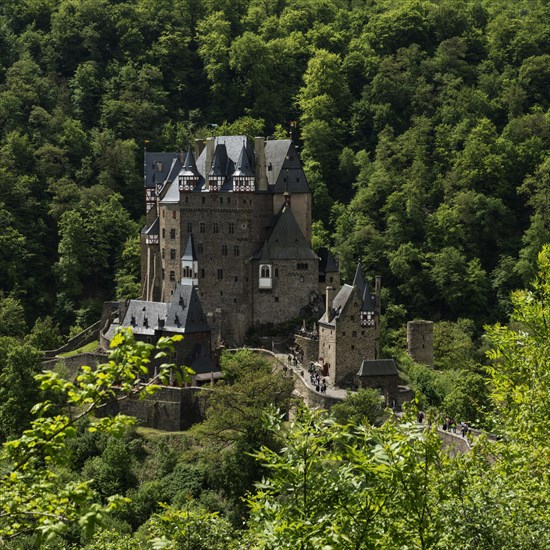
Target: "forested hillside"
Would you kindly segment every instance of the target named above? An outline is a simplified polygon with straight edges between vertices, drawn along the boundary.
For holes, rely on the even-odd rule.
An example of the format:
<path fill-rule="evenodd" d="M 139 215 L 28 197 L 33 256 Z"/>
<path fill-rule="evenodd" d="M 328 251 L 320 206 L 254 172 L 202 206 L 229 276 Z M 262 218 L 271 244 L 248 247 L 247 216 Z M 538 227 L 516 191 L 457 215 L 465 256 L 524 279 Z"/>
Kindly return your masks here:
<path fill-rule="evenodd" d="M 534 276 L 536 253 L 550 238 L 549 158 L 550 10 L 545 1 L 369 0 L 4 0 L 0 7 L 0 280 L 3 318 L 19 319 L 19 325 L 0 330 L 11 335 L 26 331 L 39 316 L 51 315 L 66 328 L 95 321 L 102 300 L 138 292 L 137 236 L 143 211 L 142 160 L 144 142 L 151 150 L 178 150 L 213 131 L 292 136 L 299 142 L 314 196 L 315 243 L 331 245 L 339 256 L 345 277 L 359 259 L 368 273 L 383 275 L 390 322 L 420 316 L 435 319 L 472 318 L 477 324 L 505 317 L 510 289 L 524 286 Z M 25 316 L 14 315 L 22 303 Z"/>

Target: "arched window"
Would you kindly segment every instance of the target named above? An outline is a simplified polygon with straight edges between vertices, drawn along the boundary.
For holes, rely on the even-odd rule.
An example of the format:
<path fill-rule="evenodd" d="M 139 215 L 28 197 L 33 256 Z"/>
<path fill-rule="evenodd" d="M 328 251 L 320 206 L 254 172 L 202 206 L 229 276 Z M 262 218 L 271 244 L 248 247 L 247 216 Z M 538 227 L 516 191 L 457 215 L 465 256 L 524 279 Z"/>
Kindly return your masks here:
<path fill-rule="evenodd" d="M 191 267 L 187 266 L 183 268 L 183 277 L 186 278 L 192 278 L 193 276 L 192 270 Z"/>
<path fill-rule="evenodd" d="M 272 266 L 268 264 L 260 264 L 259 269 L 259 289 L 272 289 Z"/>

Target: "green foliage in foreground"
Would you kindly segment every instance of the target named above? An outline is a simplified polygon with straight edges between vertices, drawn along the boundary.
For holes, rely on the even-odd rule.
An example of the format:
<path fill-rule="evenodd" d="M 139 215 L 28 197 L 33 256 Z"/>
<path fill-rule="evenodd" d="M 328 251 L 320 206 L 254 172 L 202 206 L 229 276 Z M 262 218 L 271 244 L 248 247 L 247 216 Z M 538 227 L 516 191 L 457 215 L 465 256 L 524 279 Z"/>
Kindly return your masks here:
<path fill-rule="evenodd" d="M 107 402 L 120 396 L 148 395 L 155 390 L 154 383 L 166 378 L 170 365 L 161 365 L 159 376 L 146 385 L 140 385 L 140 376 L 146 375 L 154 346 L 140 342 L 135 342 L 130 332 L 119 332 L 112 340 L 113 349 L 109 362 L 99 366 L 94 370 L 84 367 L 74 383 L 65 381 L 51 371 L 36 376 L 42 390 L 63 398 L 66 404 L 66 412 L 58 414 L 51 400 L 42 401 L 33 408 L 34 420 L 20 438 L 4 443 L 0 457 L 2 472 L 0 479 L 0 542 L 4 542 L 28 532 L 37 533 L 46 540 L 65 530 L 74 523 L 89 531 L 106 512 L 118 509 L 126 499 L 110 494 L 103 505 L 98 503 L 89 480 L 66 479 L 58 470 L 71 461 L 67 441 L 76 435 L 76 425 L 79 420 L 93 414 Z M 114 418 L 102 418 L 90 426 L 88 430 L 115 433 L 133 420 L 118 416 Z M 171 345 L 171 339 L 163 338 L 157 344 L 156 360 L 160 360 Z M 114 387 L 116 383 L 120 389 L 120 395 Z"/>

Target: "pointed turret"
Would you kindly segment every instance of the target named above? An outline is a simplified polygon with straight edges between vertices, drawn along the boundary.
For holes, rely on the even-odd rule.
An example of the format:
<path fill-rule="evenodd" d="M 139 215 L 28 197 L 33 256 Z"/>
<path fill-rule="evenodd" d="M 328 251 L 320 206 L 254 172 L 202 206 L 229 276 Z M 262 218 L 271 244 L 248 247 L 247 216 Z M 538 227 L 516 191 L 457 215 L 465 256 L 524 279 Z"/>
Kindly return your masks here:
<path fill-rule="evenodd" d="M 236 165 L 236 169 L 232 175 L 233 183 L 233 191 L 248 191 L 250 192 L 255 190 L 255 179 L 254 172 L 251 168 L 247 151 L 244 142 Z"/>
<path fill-rule="evenodd" d="M 225 144 L 218 144 L 215 149 L 214 155 L 208 176 L 209 188 L 212 191 L 219 191 L 224 184 L 227 174 L 227 152 Z"/>
<path fill-rule="evenodd" d="M 199 175 L 194 156 L 190 148 L 189 147 L 182 168 L 178 176 L 179 186 L 180 191 L 190 191 L 194 189 L 198 183 L 199 179 Z"/>
<path fill-rule="evenodd" d="M 355 286 L 358 290 L 360 295 L 363 296 L 365 289 L 366 284 L 365 281 L 361 268 L 360 264 L 358 263 L 353 281 L 352 286 Z"/>
<path fill-rule="evenodd" d="M 198 258 L 195 249 L 192 235 L 190 235 L 184 252 L 181 258 L 181 284 L 191 284 L 198 287 Z"/>

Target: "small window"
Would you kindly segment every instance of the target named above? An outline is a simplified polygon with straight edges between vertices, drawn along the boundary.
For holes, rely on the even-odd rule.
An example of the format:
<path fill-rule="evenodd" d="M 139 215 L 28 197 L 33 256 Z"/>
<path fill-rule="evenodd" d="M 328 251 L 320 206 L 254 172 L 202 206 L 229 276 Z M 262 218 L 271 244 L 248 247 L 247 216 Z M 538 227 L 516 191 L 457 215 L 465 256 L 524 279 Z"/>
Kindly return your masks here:
<path fill-rule="evenodd" d="M 191 267 L 187 266 L 183 268 L 183 278 L 192 278 L 193 276 L 192 270 Z"/>
<path fill-rule="evenodd" d="M 217 278 L 220 280 L 224 279 L 223 278 L 223 269 L 219 268 L 218 267 L 217 274 Z"/>
<path fill-rule="evenodd" d="M 176 219 L 176 212 L 174 209 L 172 212 L 172 218 L 175 219 Z"/>
<path fill-rule="evenodd" d="M 267 169 L 268 171 L 272 171 L 273 169 L 273 168 L 271 161 L 268 165 Z"/>
<path fill-rule="evenodd" d="M 239 245 L 234 245 L 234 250 L 233 248 L 234 256 L 239 256 L 240 254 L 240 250 Z"/>
<path fill-rule="evenodd" d="M 220 291 L 220 296 L 223 296 L 223 291 Z"/>
<path fill-rule="evenodd" d="M 198 243 L 197 248 L 197 252 L 200 254 L 204 253 L 203 252 L 203 243 Z"/>
<path fill-rule="evenodd" d="M 363 336 L 365 335 L 365 331 L 363 329 L 361 332 L 362 337 Z"/>
<path fill-rule="evenodd" d="M 171 229 L 170 232 L 170 239 L 174 240 L 176 237 L 176 229 Z"/>
<path fill-rule="evenodd" d="M 228 233 L 230 234 L 234 234 L 235 230 L 235 224 L 232 222 L 230 222 L 228 226 Z"/>
<path fill-rule="evenodd" d="M 353 345 L 351 345 L 351 350 L 354 350 L 355 348 L 355 346 Z"/>
<path fill-rule="evenodd" d="M 220 198 L 220 204 L 223 204 L 223 197 L 222 196 L 218 197 Z"/>
<path fill-rule="evenodd" d="M 165 216 L 165 212 L 166 211 L 162 210 L 162 218 L 166 217 Z"/>
<path fill-rule="evenodd" d="M 161 275 L 163 281 L 165 278 L 165 271 L 163 267 L 162 272 L 162 274 Z"/>
<path fill-rule="evenodd" d="M 170 270 L 170 275 L 169 273 L 170 281 L 175 281 L 175 272 L 174 270 Z"/>
<path fill-rule="evenodd" d="M 162 238 L 165 238 L 166 231 L 165 228 L 162 228 Z"/>
<path fill-rule="evenodd" d="M 329 280 L 332 284 L 333 281 L 333 279 L 332 275 L 329 279 Z"/>
<path fill-rule="evenodd" d="M 206 197 L 202 196 L 204 197 L 201 197 L 202 201 L 202 204 L 205 204 L 206 200 Z"/>
<path fill-rule="evenodd" d="M 187 231 L 188 233 L 192 233 L 192 222 L 189 221 L 187 224 Z"/>
<path fill-rule="evenodd" d="M 162 259 L 166 258 L 165 257 L 165 248 L 162 248 L 161 255 Z"/>
<path fill-rule="evenodd" d="M 214 222 L 213 225 L 213 232 L 214 234 L 218 234 L 219 232 L 219 224 L 216 222 Z"/>
<path fill-rule="evenodd" d="M 356 331 L 352 331 L 352 337 L 356 337 L 357 336 L 357 332 Z"/>
<path fill-rule="evenodd" d="M 201 278 L 205 278 L 205 269 L 203 268 L 201 268 Z"/>
<path fill-rule="evenodd" d="M 275 302 L 279 302 L 279 297 L 276 296 L 274 300 Z"/>
<path fill-rule="evenodd" d="M 227 256 L 228 254 L 228 248 L 226 244 L 222 245 L 222 249 L 221 252 L 223 256 Z"/>
<path fill-rule="evenodd" d="M 354 315 L 350 316 L 350 320 L 353 321 L 354 321 L 354 316 L 352 316 Z"/>
<path fill-rule="evenodd" d="M 176 258 L 176 250 L 174 249 L 170 249 L 170 260 L 175 260 Z"/>
<path fill-rule="evenodd" d="M 262 265 L 260 269 L 260 277 L 263 278 L 270 278 L 271 276 L 271 267 L 268 265 Z"/>
<path fill-rule="evenodd" d="M 342 333 L 342 336 L 345 336 L 346 334 L 346 333 L 344 330 Z"/>
<path fill-rule="evenodd" d="M 187 196 L 185 196 L 185 203 L 188 203 L 189 201 L 189 197 Z"/>
<path fill-rule="evenodd" d="M 297 270 L 308 270 L 308 263 L 297 263 Z"/>
<path fill-rule="evenodd" d="M 274 273 L 275 277 L 278 277 L 279 276 L 279 272 L 278 268 L 275 268 Z"/>
<path fill-rule="evenodd" d="M 238 282 L 238 276 L 235 276 L 234 278 L 235 282 Z"/>
<path fill-rule="evenodd" d="M 206 233 L 206 223 L 204 222 L 200 222 L 200 226 L 199 227 L 200 233 Z"/>

